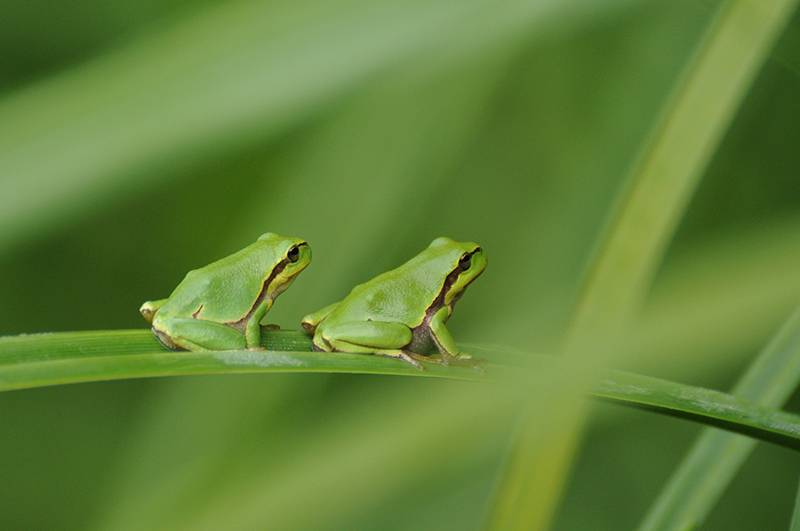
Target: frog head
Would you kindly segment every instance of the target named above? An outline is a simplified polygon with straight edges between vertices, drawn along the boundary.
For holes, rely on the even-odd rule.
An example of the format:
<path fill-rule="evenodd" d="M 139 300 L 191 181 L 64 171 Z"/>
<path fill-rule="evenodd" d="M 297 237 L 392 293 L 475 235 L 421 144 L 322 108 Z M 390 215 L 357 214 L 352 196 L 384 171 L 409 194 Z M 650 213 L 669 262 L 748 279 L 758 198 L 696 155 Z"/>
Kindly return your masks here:
<path fill-rule="evenodd" d="M 273 233 L 266 233 L 259 237 L 258 241 L 268 243 L 270 248 L 275 254 L 275 265 L 272 271 L 267 292 L 272 300 L 289 287 L 299 273 L 306 268 L 311 260 L 311 249 L 304 240 L 296 238 L 283 238 Z"/>
<path fill-rule="evenodd" d="M 436 260 L 441 262 L 449 271 L 444 283 L 443 289 L 444 295 L 443 301 L 445 305 L 452 305 L 462 296 L 467 286 L 479 276 L 485 269 L 487 265 L 487 258 L 481 247 L 471 242 L 457 242 L 447 237 L 440 237 L 433 241 L 428 249 L 436 256 Z"/>

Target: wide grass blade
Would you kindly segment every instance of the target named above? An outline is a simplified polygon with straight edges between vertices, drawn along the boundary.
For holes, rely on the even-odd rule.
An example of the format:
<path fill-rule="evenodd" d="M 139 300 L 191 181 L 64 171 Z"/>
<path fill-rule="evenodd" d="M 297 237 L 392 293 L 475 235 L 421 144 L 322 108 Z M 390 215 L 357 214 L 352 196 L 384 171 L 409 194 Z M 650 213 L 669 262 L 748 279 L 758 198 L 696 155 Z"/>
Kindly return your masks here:
<path fill-rule="evenodd" d="M 471 377 L 474 371 L 462 368 L 443 372 L 441 367 L 434 366 L 423 372 L 415 369 L 407 364 L 386 358 L 348 354 L 331 354 L 311 352 L 310 340 L 305 333 L 294 331 L 270 331 L 262 333 L 262 341 L 265 351 L 245 350 L 231 351 L 179 352 L 169 351 L 160 345 L 149 330 L 128 330 L 55 333 L 0 337 L 0 391 L 70 383 L 159 376 L 256 372 L 341 372 L 383 374 L 418 374 L 428 376 L 447 374 L 450 378 Z"/>
<path fill-rule="evenodd" d="M 0 391 L 73 383 L 129 378 L 205 374 L 306 372 L 383 374 L 406 375 L 490 382 L 504 381 L 518 386 L 536 375 L 559 373 L 565 377 L 579 375 L 584 368 L 563 358 L 496 347 L 467 346 L 469 351 L 488 359 L 485 373 L 462 367 L 443 367 L 431 364 L 424 372 L 393 359 L 364 355 L 310 352 L 310 340 L 304 333 L 295 331 L 266 331 L 261 342 L 266 350 L 175 352 L 163 349 L 148 330 L 73 332 L 0 337 Z M 768 408 L 716 391 L 614 370 L 603 370 L 591 382 L 588 395 L 598 399 L 691 419 L 792 448 L 800 449 L 800 417 Z"/>
<path fill-rule="evenodd" d="M 665 487 L 641 525 L 639 531 L 655 531 L 678 530 L 699 526 L 711 511 L 733 478 L 755 447 L 757 441 L 714 430 L 705 430 Z M 775 337 L 757 358 L 734 388 L 732 395 L 773 409 L 782 406 L 797 388 L 800 381 L 800 308 L 797 308 Z"/>

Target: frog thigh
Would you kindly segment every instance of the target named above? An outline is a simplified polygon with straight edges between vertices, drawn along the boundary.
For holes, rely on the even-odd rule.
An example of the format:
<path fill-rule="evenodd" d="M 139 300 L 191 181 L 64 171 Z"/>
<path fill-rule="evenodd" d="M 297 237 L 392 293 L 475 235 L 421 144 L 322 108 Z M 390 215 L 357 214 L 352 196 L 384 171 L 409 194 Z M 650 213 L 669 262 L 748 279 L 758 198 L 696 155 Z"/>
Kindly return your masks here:
<path fill-rule="evenodd" d="M 159 339 L 169 348 L 180 348 L 192 351 L 205 350 L 228 350 L 243 349 L 247 347 L 245 335 L 226 325 L 193 318 L 175 318 L 163 323 L 159 322 L 153 325 L 153 329 Z M 165 335 L 172 345 L 167 344 L 161 334 Z"/>
<path fill-rule="evenodd" d="M 325 326 L 322 332 L 323 339 L 327 342 L 337 351 L 363 353 L 371 353 L 377 350 L 390 349 L 400 349 L 411 343 L 413 336 L 411 329 L 407 326 L 402 324 L 373 321 L 353 321 Z"/>

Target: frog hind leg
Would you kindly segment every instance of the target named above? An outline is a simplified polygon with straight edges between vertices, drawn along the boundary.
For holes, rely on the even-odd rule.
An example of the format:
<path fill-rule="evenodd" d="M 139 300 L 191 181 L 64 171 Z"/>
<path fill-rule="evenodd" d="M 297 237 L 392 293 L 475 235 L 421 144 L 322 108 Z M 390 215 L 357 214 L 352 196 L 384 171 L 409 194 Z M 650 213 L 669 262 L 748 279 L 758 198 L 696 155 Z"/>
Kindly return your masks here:
<path fill-rule="evenodd" d="M 313 337 L 318 326 L 340 303 L 338 302 L 327 306 L 313 313 L 306 315 L 301 321 L 301 325 L 308 335 Z"/>
<path fill-rule="evenodd" d="M 413 336 L 411 329 L 404 324 L 373 321 L 362 321 L 360 322 L 348 322 L 326 327 L 321 338 L 322 346 L 318 338 L 319 334 L 315 335 L 315 345 L 323 350 L 362 354 L 369 354 L 400 359 L 410 364 L 419 370 L 424 370 L 424 366 L 418 361 L 418 356 L 402 348 L 412 342 Z"/>
<path fill-rule="evenodd" d="M 191 318 L 172 319 L 165 323 L 156 322 L 153 326 L 153 332 L 163 345 L 173 350 L 201 351 L 206 350 L 230 350 L 245 349 L 247 345 L 245 335 L 227 325 Z"/>
<path fill-rule="evenodd" d="M 410 364 L 419 370 L 425 370 L 425 367 L 419 361 L 432 361 L 428 358 L 402 349 L 376 349 L 368 347 L 363 347 L 339 340 L 333 340 L 334 352 L 343 352 L 369 354 L 384 357 L 388 357 L 400 359 Z"/>

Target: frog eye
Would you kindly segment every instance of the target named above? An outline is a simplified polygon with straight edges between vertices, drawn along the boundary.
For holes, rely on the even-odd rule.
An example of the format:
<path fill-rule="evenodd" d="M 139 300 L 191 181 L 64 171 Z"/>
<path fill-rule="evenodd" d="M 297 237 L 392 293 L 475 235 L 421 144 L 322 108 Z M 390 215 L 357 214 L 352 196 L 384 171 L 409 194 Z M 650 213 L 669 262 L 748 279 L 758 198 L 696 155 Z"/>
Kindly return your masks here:
<path fill-rule="evenodd" d="M 299 250 L 297 246 L 293 246 L 288 250 L 287 255 L 287 259 L 291 262 L 293 263 L 298 261 L 299 257 Z"/>
<path fill-rule="evenodd" d="M 458 266 L 462 271 L 464 271 L 468 270 L 471 266 L 471 254 L 467 253 L 466 253 L 460 258 Z"/>

